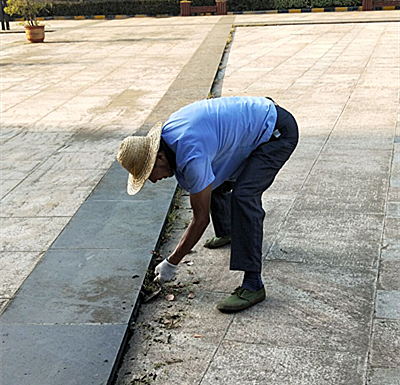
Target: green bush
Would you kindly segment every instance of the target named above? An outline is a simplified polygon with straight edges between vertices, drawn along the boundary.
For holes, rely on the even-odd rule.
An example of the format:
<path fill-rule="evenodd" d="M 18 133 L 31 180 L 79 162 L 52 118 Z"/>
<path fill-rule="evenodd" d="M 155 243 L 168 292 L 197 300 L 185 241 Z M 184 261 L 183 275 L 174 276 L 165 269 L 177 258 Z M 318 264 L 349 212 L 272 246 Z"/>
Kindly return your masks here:
<path fill-rule="evenodd" d="M 274 10 L 296 9 L 307 8 L 318 8 L 344 6 L 362 6 L 362 0 L 228 0 L 227 5 L 228 11 L 236 12 L 237 11 L 251 11 Z"/>
<path fill-rule="evenodd" d="M 215 0 L 191 0 L 193 6 L 215 6 L 216 4 Z"/>
<path fill-rule="evenodd" d="M 38 26 L 37 17 L 38 15 L 48 10 L 50 6 L 50 2 L 46 0 L 8 0 L 7 5 L 4 9 L 5 13 L 14 16 L 13 15 L 25 18 L 26 25 L 33 26 Z"/>
<path fill-rule="evenodd" d="M 243 11 L 256 11 L 269 10 L 273 9 L 274 4 L 273 0 L 228 0 L 227 5 L 228 12 Z"/>
<path fill-rule="evenodd" d="M 50 16 L 78 16 L 109 15 L 132 15 L 143 14 L 152 16 L 164 14 L 173 15 L 180 15 L 180 4 L 179 0 L 97 0 L 85 0 L 83 1 L 55 1 L 50 11 Z M 307 8 L 319 8 L 341 6 L 357 6 L 361 5 L 361 0 L 228 0 L 227 5 L 228 12 L 252 11 L 277 10 Z M 197 6 L 206 5 L 215 5 L 215 0 L 192 0 L 192 4 Z M 49 16 L 47 13 L 40 16 Z"/>
<path fill-rule="evenodd" d="M 274 0 L 273 5 L 274 3 L 273 8 L 280 9 L 292 9 L 307 8 L 311 8 L 311 4 L 313 0 Z"/>
<path fill-rule="evenodd" d="M 51 16 L 80 16 L 103 15 L 135 15 L 139 14 L 154 15 L 164 14 L 175 15 L 179 15 L 180 9 L 179 0 L 154 0 L 114 1 L 105 0 L 103 1 L 95 1 L 73 2 L 68 1 L 54 2 L 50 12 Z"/>

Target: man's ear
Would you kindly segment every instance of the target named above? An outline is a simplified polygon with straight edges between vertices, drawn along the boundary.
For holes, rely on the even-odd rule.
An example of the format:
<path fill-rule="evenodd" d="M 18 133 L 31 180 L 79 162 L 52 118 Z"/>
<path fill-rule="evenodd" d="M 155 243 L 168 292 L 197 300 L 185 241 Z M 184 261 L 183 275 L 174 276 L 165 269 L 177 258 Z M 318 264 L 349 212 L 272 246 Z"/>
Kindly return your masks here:
<path fill-rule="evenodd" d="M 156 159 L 163 160 L 161 159 L 165 158 L 165 156 L 162 150 L 159 150 L 157 154 L 157 155 Z"/>
<path fill-rule="evenodd" d="M 163 150 L 159 150 L 157 154 L 157 159 L 158 159 L 164 162 L 167 160 L 166 156 Z"/>
<path fill-rule="evenodd" d="M 165 153 L 163 150 L 159 150 L 158 154 L 157 155 L 157 161 L 161 162 L 158 164 L 161 166 L 168 166 L 169 168 L 169 163 Z"/>

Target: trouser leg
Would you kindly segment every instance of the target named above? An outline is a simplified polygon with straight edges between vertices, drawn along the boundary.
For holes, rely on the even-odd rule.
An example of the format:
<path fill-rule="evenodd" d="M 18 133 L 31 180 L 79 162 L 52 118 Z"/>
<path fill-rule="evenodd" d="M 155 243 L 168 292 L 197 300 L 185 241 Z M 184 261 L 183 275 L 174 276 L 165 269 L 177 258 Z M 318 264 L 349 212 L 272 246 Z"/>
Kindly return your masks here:
<path fill-rule="evenodd" d="M 211 216 L 216 237 L 220 237 L 232 234 L 231 233 L 231 199 L 232 183 L 226 182 L 220 186 L 212 191 L 211 200 Z"/>
<path fill-rule="evenodd" d="M 292 115 L 278 106 L 278 118 L 276 126 L 283 135 L 277 140 L 272 140 L 259 146 L 248 159 L 247 165 L 235 183 L 231 197 L 232 239 L 230 269 L 248 271 L 261 273 L 261 260 L 263 233 L 263 224 L 265 213 L 262 207 L 262 202 L 261 198 L 264 191 L 268 189 L 273 182 L 278 172 L 289 158 L 297 145 L 298 137 L 297 125 Z"/>

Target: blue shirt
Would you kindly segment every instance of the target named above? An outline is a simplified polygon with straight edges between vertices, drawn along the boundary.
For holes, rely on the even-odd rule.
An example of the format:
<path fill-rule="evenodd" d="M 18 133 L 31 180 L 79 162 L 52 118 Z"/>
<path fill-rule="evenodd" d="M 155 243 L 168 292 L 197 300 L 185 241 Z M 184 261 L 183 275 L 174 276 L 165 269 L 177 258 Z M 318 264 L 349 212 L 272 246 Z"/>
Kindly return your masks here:
<path fill-rule="evenodd" d="M 176 156 L 176 166 L 175 175 L 179 184 L 186 190 L 193 194 L 200 192 L 212 183 L 212 190 L 226 181 L 235 181 L 245 167 L 246 160 L 253 150 L 270 139 L 277 119 L 277 111 L 272 101 L 262 97 L 224 97 L 199 101 L 184 107 L 171 115 L 164 125 L 162 131 L 162 137 L 167 145 L 172 149 Z"/>

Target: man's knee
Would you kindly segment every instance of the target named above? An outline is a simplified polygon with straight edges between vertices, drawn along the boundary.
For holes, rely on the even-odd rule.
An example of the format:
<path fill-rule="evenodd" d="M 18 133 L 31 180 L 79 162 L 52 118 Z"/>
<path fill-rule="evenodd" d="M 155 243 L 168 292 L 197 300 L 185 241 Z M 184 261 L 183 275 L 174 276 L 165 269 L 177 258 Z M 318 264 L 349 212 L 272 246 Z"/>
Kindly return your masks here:
<path fill-rule="evenodd" d="M 261 207 L 261 194 L 258 193 L 247 189 L 237 188 L 239 189 L 234 189 L 232 192 L 231 198 L 232 204 L 237 206 L 241 206 L 254 209 Z"/>

